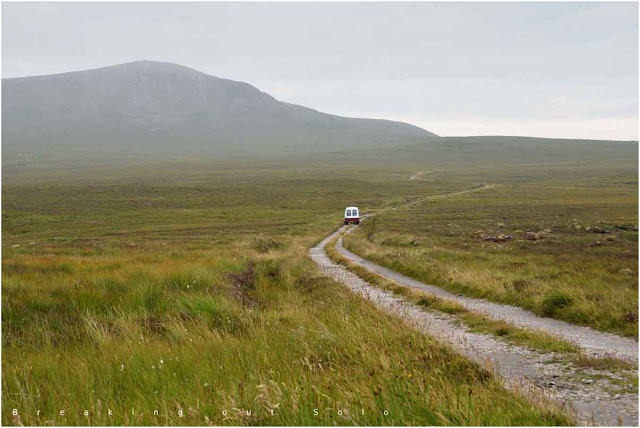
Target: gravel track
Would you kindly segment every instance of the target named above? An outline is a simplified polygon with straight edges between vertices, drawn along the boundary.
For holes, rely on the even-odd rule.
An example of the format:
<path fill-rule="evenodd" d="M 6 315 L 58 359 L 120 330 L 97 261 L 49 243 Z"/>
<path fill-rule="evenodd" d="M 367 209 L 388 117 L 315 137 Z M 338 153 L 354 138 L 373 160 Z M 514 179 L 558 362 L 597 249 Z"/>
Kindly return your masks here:
<path fill-rule="evenodd" d="M 352 262 L 363 267 L 372 272 L 409 287 L 420 289 L 439 298 L 455 302 L 474 312 L 480 313 L 495 320 L 504 320 L 516 326 L 545 332 L 573 343 L 582 349 L 586 354 L 596 357 L 615 357 L 637 365 L 638 361 L 638 342 L 634 340 L 607 333 L 597 331 L 587 327 L 578 326 L 562 321 L 550 318 L 541 317 L 519 307 L 491 302 L 481 299 L 467 297 L 452 293 L 435 286 L 423 283 L 387 268 L 378 265 L 351 252 L 344 247 L 341 238 L 337 246 L 339 253 Z"/>
<path fill-rule="evenodd" d="M 325 275 L 343 283 L 354 292 L 371 301 L 382 309 L 399 317 L 415 328 L 447 344 L 463 355 L 485 366 L 491 367 L 503 380 L 506 387 L 524 393 L 533 399 L 544 401 L 550 399 L 575 415 L 580 424 L 599 425 L 638 425 L 638 392 L 617 391 L 621 388 L 613 384 L 617 375 L 609 372 L 580 369 L 559 360 L 558 355 L 538 352 L 505 343 L 492 336 L 470 332 L 453 317 L 446 314 L 424 310 L 417 306 L 369 284 L 342 266 L 332 262 L 323 249 L 329 241 L 344 231 L 346 227 L 342 227 L 310 250 L 310 255 Z M 355 263 L 398 282 L 398 274 L 364 260 L 344 249 L 340 238 L 338 246 L 340 252 Z M 594 339 L 586 342 L 599 355 L 604 355 Z M 628 350 L 618 354 L 637 359 L 637 343 L 634 355 Z M 435 287 L 422 284 L 426 291 L 443 291 Z M 616 341 L 606 335 L 610 345 Z M 452 297 L 460 300 L 460 296 L 448 294 Z M 501 312 L 506 305 L 498 305 Z M 474 307 L 468 306 L 472 310 L 479 310 Z M 578 335 L 578 339 L 585 337 Z"/>

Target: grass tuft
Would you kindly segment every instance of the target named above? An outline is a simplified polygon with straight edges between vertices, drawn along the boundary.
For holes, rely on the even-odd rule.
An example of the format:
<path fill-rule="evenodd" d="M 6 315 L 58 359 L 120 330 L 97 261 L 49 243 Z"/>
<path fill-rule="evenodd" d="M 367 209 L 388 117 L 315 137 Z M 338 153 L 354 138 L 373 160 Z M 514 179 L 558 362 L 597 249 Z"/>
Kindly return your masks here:
<path fill-rule="evenodd" d="M 565 308 L 572 305 L 573 299 L 568 295 L 561 291 L 557 290 L 553 291 L 544 297 L 541 302 L 541 306 L 543 314 L 550 317 L 555 315 L 557 311 Z"/>

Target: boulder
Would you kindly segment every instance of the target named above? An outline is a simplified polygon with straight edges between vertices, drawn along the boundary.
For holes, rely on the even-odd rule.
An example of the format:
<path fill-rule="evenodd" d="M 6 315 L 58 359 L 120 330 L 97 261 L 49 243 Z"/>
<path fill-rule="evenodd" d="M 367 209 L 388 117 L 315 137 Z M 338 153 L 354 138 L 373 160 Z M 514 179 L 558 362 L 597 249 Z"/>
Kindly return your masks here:
<path fill-rule="evenodd" d="M 538 233 L 530 231 L 527 231 L 525 235 L 525 239 L 527 240 L 534 241 L 541 239 L 542 239 L 542 235 Z"/>
<path fill-rule="evenodd" d="M 503 234 L 499 234 L 498 236 L 486 236 L 482 238 L 485 241 L 489 241 L 498 243 L 507 242 L 511 240 L 512 240 L 512 236 Z"/>

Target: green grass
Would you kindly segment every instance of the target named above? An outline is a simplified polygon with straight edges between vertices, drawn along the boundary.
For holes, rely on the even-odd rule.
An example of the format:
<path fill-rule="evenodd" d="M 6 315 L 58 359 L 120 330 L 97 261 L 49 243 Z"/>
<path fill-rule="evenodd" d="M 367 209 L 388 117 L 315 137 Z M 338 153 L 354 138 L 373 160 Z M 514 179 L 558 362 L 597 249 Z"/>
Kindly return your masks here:
<path fill-rule="evenodd" d="M 566 414 L 507 391 L 492 374 L 433 340 L 410 329 L 349 292 L 345 287 L 320 276 L 306 251 L 338 225 L 346 200 L 357 200 L 361 207 L 376 207 L 397 196 L 416 197 L 424 184 L 407 187 L 405 181 L 388 181 L 383 177 L 370 182 L 360 170 L 349 172 L 347 184 L 341 175 L 328 179 L 323 171 L 302 171 L 294 178 L 282 171 L 240 166 L 230 169 L 163 180 L 143 175 L 141 180 L 102 178 L 54 183 L 26 182 L 3 185 L 3 272 L 2 423 L 9 425 L 165 425 L 564 425 L 574 423 Z M 433 191 L 446 191 L 456 185 L 444 183 L 433 187 Z"/>
<path fill-rule="evenodd" d="M 288 250 L 272 250 L 267 253 L 252 250 L 252 240 L 239 241 L 229 248 L 174 244 L 172 249 L 160 246 L 88 252 L 78 255 L 58 254 L 53 248 L 17 255 L 3 282 L 3 423 L 16 424 L 10 409 L 19 409 L 21 424 L 206 424 L 357 424 L 476 425 L 493 424 L 565 424 L 571 422 L 559 413 L 541 409 L 504 390 L 489 373 L 427 337 L 408 329 L 352 294 L 342 286 L 319 276 L 305 254 L 309 239 L 287 239 Z M 81 415 L 84 408 L 90 411 L 89 419 Z M 72 273 L 59 266 L 74 266 Z M 241 410 L 252 410 L 251 417 Z"/>
<path fill-rule="evenodd" d="M 529 158 L 509 158 L 509 165 L 487 154 L 475 158 L 475 147 L 464 140 L 448 140 L 435 157 L 430 147 L 399 145 L 392 150 L 363 151 L 352 157 L 337 153 L 315 159 L 303 156 L 265 160 L 178 159 L 158 165 L 147 163 L 79 165 L 66 169 L 44 162 L 33 168 L 3 170 L 2 370 L 2 423 L 9 425 L 109 425 L 188 424 L 254 425 L 559 425 L 575 423 L 563 413 L 505 390 L 490 373 L 351 294 L 342 286 L 319 276 L 306 251 L 339 225 L 345 205 L 358 205 L 363 213 L 427 196 L 471 189 L 481 183 L 498 184 L 494 189 L 434 200 L 410 208 L 421 214 L 402 223 L 403 209 L 382 216 L 371 242 L 356 235 L 347 241 L 362 250 L 386 248 L 388 260 L 398 263 L 397 253 L 422 250 L 432 258 L 408 259 L 407 270 L 448 266 L 460 256 L 469 272 L 484 277 L 495 250 L 467 237 L 467 232 L 508 220 L 491 218 L 499 211 L 520 229 L 540 220 L 530 212 L 543 211 L 545 220 L 559 210 L 585 225 L 601 207 L 617 210 L 605 220 L 635 224 L 635 161 L 601 160 L 600 151 L 576 164 L 566 165 L 566 154 L 531 168 L 519 165 Z M 627 269 L 635 273 L 635 230 L 615 231 L 616 240 L 575 252 L 598 237 L 593 233 L 570 241 L 569 265 L 547 254 L 548 240 L 535 244 L 517 241 L 517 255 L 503 262 L 529 268 L 527 275 L 511 272 L 482 293 L 500 295 L 504 282 L 528 290 L 535 302 L 541 299 L 537 288 L 571 266 L 572 280 L 596 301 L 594 324 L 606 321 L 610 292 L 621 302 L 611 317 L 637 312 L 637 283 L 634 276 L 617 272 Z M 542 204 L 555 194 L 539 194 L 539 200 L 527 201 L 528 186 L 559 179 L 584 181 L 576 192 L 565 190 L 556 206 Z M 554 316 L 564 317 L 583 302 L 570 285 L 552 286 L 571 297 L 571 304 L 554 308 Z M 503 192 L 514 181 L 523 186 L 502 205 L 484 199 L 489 192 Z M 612 280 L 608 288 L 590 287 L 594 269 L 610 272 L 597 280 Z M 458 281 L 472 291 L 473 281 Z M 474 252 L 458 250 L 466 242 Z M 416 171 L 429 171 L 410 181 Z M 595 265 L 580 271 L 581 262 Z M 478 323 L 475 328 L 496 328 Z"/>
<path fill-rule="evenodd" d="M 345 238 L 345 246 L 361 256 L 415 278 L 461 294 L 521 306 L 538 314 L 635 338 L 638 334 L 637 229 L 637 185 L 634 178 L 602 177 L 569 183 L 552 181 L 506 185 L 450 197 L 430 198 L 421 203 L 393 210 L 382 210 L 368 227 L 364 221 L 361 229 Z M 501 235 L 511 236 L 505 243 L 488 240 Z M 527 231 L 537 233 L 538 240 L 527 240 Z"/>

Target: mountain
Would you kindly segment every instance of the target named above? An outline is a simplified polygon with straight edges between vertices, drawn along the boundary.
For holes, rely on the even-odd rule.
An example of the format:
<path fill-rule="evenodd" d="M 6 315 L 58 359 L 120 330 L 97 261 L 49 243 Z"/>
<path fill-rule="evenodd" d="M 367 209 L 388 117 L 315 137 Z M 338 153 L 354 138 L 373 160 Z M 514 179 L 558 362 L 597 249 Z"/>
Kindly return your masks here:
<path fill-rule="evenodd" d="M 140 61 L 96 69 L 43 76 L 2 79 L 2 123 L 3 151 L 8 154 L 25 153 L 51 153 L 72 155 L 88 151 L 104 154 L 126 152 L 148 154 L 165 153 L 174 154 L 197 153 L 253 153 L 329 151 L 346 147 L 359 148 L 387 146 L 408 138 L 438 137 L 423 129 L 409 124 L 384 120 L 347 118 L 323 113 L 305 107 L 282 102 L 248 84 L 211 76 L 180 65 L 151 61 Z"/>

